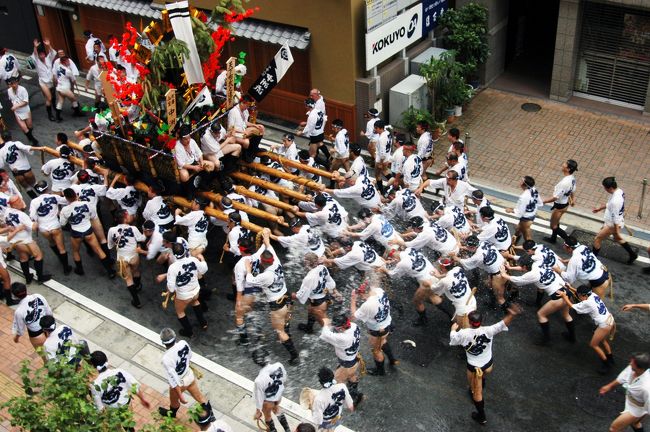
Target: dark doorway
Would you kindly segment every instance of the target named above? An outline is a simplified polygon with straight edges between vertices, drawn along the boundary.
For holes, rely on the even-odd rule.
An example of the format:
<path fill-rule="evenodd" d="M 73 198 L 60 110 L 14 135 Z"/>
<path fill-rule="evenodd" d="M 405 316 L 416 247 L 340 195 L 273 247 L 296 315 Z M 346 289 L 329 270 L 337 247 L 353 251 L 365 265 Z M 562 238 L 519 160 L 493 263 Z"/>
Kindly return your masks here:
<path fill-rule="evenodd" d="M 20 51 L 30 53 L 34 47 L 32 41 L 38 34 L 38 28 L 33 5 L 31 1 L 4 0 L 0 0 L 0 25 L 2 37 L 0 45 L 11 50 Z"/>
<path fill-rule="evenodd" d="M 549 97 L 559 8 L 559 0 L 510 0 L 509 5 L 509 11 L 504 73 L 495 80 L 492 87 L 528 95 L 543 97 Z"/>

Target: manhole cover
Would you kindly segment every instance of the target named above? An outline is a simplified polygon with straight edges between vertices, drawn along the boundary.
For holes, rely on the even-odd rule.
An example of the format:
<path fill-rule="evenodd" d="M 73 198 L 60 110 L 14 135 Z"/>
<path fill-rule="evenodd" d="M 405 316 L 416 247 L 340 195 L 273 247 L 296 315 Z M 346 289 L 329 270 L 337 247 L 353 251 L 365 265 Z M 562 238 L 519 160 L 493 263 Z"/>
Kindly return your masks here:
<path fill-rule="evenodd" d="M 521 105 L 521 109 L 528 112 L 537 112 L 541 110 L 542 108 L 539 104 L 533 103 L 525 103 Z"/>

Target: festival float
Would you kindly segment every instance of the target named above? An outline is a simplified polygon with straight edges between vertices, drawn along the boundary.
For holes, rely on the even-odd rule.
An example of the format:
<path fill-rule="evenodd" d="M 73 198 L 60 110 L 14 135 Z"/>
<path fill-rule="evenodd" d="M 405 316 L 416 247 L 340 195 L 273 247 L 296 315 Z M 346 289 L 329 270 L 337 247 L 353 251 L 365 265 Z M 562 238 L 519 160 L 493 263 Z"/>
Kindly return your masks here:
<path fill-rule="evenodd" d="M 281 213 L 293 211 L 296 202 L 313 200 L 309 191 L 321 190 L 324 186 L 289 172 L 296 168 L 330 178 L 331 174 L 261 150 L 245 158 L 230 158 L 228 154 L 218 170 L 204 170 L 183 183 L 173 154 L 180 127 L 189 128 L 192 138 L 199 144 L 201 135 L 215 122 L 221 122 L 242 98 L 250 98 L 252 111 L 249 122 L 256 123 L 255 106 L 277 85 L 293 62 L 288 43 L 284 44 L 271 62 L 247 91 L 240 90 L 242 76 L 235 71 L 245 64 L 247 54 L 243 52 L 225 61 L 225 67 L 219 67 L 225 44 L 235 39 L 229 25 L 249 17 L 256 11 L 244 8 L 240 0 L 221 0 L 210 15 L 182 1 L 167 4 L 160 21 L 152 22 L 139 32 L 128 22 L 120 40 L 110 40 L 110 49 L 119 57 L 122 68 L 105 61 L 100 75 L 107 107 L 95 113 L 90 125 L 94 150 L 101 155 L 102 165 L 96 165 L 94 169 L 111 179 L 118 175 L 123 183 L 127 174 L 136 178 L 135 187 L 145 193 L 153 183 L 159 185 L 170 202 L 181 207 L 189 207 L 191 197 L 197 195 L 216 203 L 221 202 L 220 183 L 228 176 L 236 182 L 236 192 L 263 204 L 262 209 L 234 201 L 233 207 L 274 226 L 287 226 Z M 213 93 L 218 70 L 226 70 L 224 95 Z M 206 208 L 206 213 L 226 222 L 229 218 L 215 206 Z M 258 233 L 263 229 L 259 225 L 243 222 L 244 227 Z M 70 143 L 74 149 L 87 157 L 88 147 Z M 253 160 L 266 155 L 273 163 L 270 167 Z M 87 160 L 72 157 L 71 162 L 87 167 Z M 276 179 L 289 180 L 295 187 L 280 186 Z M 279 199 L 271 198 L 262 193 L 264 189 L 273 190 Z"/>

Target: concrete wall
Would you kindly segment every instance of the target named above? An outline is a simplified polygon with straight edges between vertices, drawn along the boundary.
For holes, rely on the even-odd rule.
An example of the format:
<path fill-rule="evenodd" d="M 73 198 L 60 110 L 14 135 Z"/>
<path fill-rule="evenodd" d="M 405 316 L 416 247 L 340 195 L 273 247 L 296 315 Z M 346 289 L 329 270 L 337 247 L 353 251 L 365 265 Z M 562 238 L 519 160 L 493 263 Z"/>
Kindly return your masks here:
<path fill-rule="evenodd" d="M 580 27 L 579 23 L 580 17 L 580 0 L 560 0 L 556 38 L 554 60 L 551 84 L 550 99 L 566 102 L 571 96 L 573 91 Z"/>
<path fill-rule="evenodd" d="M 550 96 L 552 100 L 566 101 L 572 96 L 579 43 L 579 37 L 581 26 L 581 5 L 585 0 L 561 0 L 559 11 L 555 50 Z M 650 0 L 609 0 L 607 3 L 640 9 L 650 9 Z M 650 85 L 647 94 L 644 112 L 650 114 Z"/>
<path fill-rule="evenodd" d="M 320 89 L 324 96 L 347 104 L 354 104 L 354 81 L 359 70 L 360 57 L 364 46 L 359 44 L 359 36 L 362 32 L 358 28 L 359 14 L 363 15 L 364 0 L 334 0 L 305 2 L 304 0 L 253 0 L 245 5 L 259 8 L 252 18 L 306 28 L 311 32 L 310 55 L 312 85 Z M 212 10 L 215 4 L 215 0 L 193 0 L 192 3 L 195 7 Z"/>

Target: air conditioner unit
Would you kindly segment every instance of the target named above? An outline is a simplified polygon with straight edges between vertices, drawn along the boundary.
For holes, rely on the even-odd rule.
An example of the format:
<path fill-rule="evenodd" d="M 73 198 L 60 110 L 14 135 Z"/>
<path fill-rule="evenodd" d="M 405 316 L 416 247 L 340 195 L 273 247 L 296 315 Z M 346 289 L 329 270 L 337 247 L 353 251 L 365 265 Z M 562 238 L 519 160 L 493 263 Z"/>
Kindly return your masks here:
<path fill-rule="evenodd" d="M 428 109 L 428 100 L 426 82 L 422 76 L 416 75 L 410 75 L 391 88 L 389 95 L 389 118 L 390 124 L 397 126 L 401 126 L 401 119 L 402 113 L 410 107 L 418 109 Z"/>
<path fill-rule="evenodd" d="M 420 74 L 420 66 L 425 63 L 428 63 L 432 57 L 438 60 L 442 54 L 447 51 L 446 49 L 434 47 L 430 47 L 415 57 L 410 61 L 410 70 L 411 74 Z"/>

